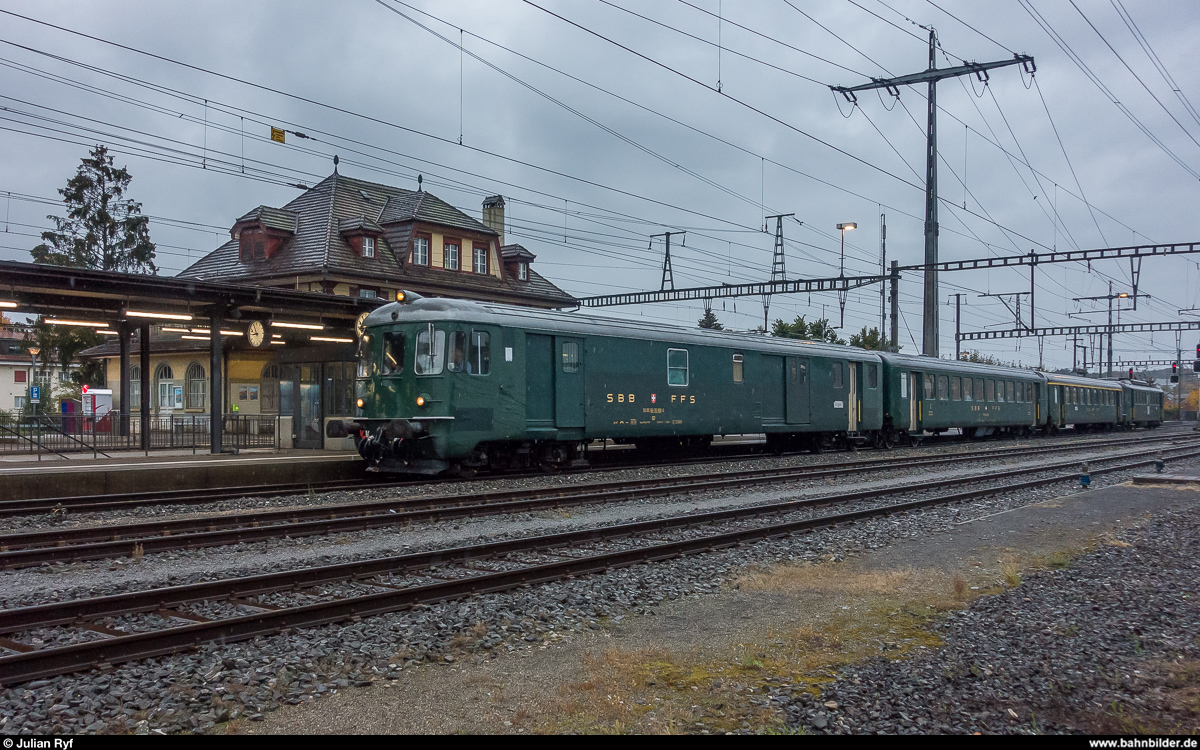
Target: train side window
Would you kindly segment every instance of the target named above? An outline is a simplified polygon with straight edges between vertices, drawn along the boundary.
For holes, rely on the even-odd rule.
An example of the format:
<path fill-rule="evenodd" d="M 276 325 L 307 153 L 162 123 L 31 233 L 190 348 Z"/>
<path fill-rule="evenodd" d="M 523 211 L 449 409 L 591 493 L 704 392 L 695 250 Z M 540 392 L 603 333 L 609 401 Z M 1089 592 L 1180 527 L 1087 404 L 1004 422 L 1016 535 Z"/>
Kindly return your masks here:
<path fill-rule="evenodd" d="M 739 383 L 743 382 L 744 374 L 744 358 L 742 354 L 734 354 L 732 357 L 732 376 L 733 382 Z M 795 371 L 797 366 L 793 361 L 793 381 L 796 377 Z"/>
<path fill-rule="evenodd" d="M 973 378 L 963 378 L 963 390 L 962 392 L 963 400 L 968 401 L 973 401 Z"/>
<path fill-rule="evenodd" d="M 433 375 L 440 374 L 444 368 L 445 346 L 445 330 L 436 330 L 429 326 L 428 328 L 419 332 L 416 339 L 416 345 L 414 355 L 414 374 L 419 375 Z"/>
<path fill-rule="evenodd" d="M 902 372 L 900 375 L 900 392 L 901 398 L 908 398 L 908 374 Z"/>
<path fill-rule="evenodd" d="M 924 397 L 926 400 L 930 400 L 934 399 L 934 376 L 926 374 L 923 376 L 924 388 Z"/>
<path fill-rule="evenodd" d="M 956 401 L 962 400 L 962 378 L 958 376 L 952 376 L 950 382 L 950 396 L 951 400 Z"/>
<path fill-rule="evenodd" d="M 469 355 L 466 366 L 467 374 L 486 375 L 490 372 L 490 334 L 483 331 L 472 331 L 470 340 Z"/>
<path fill-rule="evenodd" d="M 995 381 L 991 379 L 987 379 L 985 382 L 986 386 L 986 400 L 990 402 L 995 401 Z"/>
<path fill-rule="evenodd" d="M 405 335 L 400 332 L 385 332 L 383 336 L 383 375 L 389 375 L 398 374 L 403 372 L 404 361 Z"/>
<path fill-rule="evenodd" d="M 944 375 L 939 375 L 937 378 L 937 398 L 940 400 L 947 400 L 948 396 L 948 376 Z"/>
<path fill-rule="evenodd" d="M 981 378 L 977 378 L 973 380 L 974 386 L 974 401 L 985 401 L 985 391 L 984 380 Z"/>
<path fill-rule="evenodd" d="M 451 333 L 450 348 L 450 357 L 446 368 L 451 372 L 463 372 L 466 362 L 466 333 L 461 331 L 456 331 Z"/>
<path fill-rule="evenodd" d="M 565 373 L 575 373 L 579 371 L 579 348 L 577 342 L 563 342 L 561 354 L 562 358 L 562 371 Z"/>
<path fill-rule="evenodd" d="M 867 364 L 867 370 L 868 388 L 875 389 L 878 387 L 878 364 Z"/>
<path fill-rule="evenodd" d="M 688 351 L 683 349 L 667 349 L 667 364 L 668 386 L 687 386 L 689 383 L 689 370 Z"/>
<path fill-rule="evenodd" d="M 803 359 L 798 361 L 799 377 L 799 384 L 805 384 L 807 380 L 808 359 Z"/>
<path fill-rule="evenodd" d="M 1015 384 L 1011 381 L 1007 381 L 1006 386 L 1007 402 L 1015 402 Z"/>
<path fill-rule="evenodd" d="M 832 382 L 832 387 L 839 389 L 843 387 L 843 367 L 841 362 L 831 362 Z"/>

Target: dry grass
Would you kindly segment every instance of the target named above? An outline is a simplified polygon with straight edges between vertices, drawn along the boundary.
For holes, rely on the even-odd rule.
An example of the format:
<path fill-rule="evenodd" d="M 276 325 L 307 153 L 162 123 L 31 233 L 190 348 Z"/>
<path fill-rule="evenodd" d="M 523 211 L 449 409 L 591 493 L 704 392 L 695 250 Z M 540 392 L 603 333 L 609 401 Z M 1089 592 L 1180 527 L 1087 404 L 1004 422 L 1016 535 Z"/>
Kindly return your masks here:
<path fill-rule="evenodd" d="M 955 599 L 961 601 L 965 599 L 968 591 L 968 585 L 966 579 L 960 574 L 955 574 L 952 580 L 952 587 Z"/>
<path fill-rule="evenodd" d="M 1021 581 L 1021 566 L 1014 559 L 1001 560 L 1001 573 L 1005 584 L 1010 587 L 1016 587 L 1020 585 Z"/>
<path fill-rule="evenodd" d="M 144 556 L 144 551 L 141 543 L 136 543 L 133 548 L 132 557 L 134 563 L 141 563 Z"/>

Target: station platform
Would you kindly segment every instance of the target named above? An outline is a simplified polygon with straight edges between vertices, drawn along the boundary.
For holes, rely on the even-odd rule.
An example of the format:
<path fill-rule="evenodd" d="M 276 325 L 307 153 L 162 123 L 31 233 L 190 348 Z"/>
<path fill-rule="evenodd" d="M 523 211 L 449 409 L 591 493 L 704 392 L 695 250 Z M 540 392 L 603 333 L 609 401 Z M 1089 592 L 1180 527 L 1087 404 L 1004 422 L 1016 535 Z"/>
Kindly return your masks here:
<path fill-rule="evenodd" d="M 242 449 L 238 454 L 194 454 L 190 451 L 155 451 L 150 454 L 134 453 L 94 457 L 90 454 L 66 454 L 69 458 L 43 455 L 41 462 L 26 455 L 0 457 L 0 500 L 8 500 L 206 489 L 283 484 L 299 484 L 359 478 L 364 475 L 364 463 L 355 451 L 280 449 Z"/>

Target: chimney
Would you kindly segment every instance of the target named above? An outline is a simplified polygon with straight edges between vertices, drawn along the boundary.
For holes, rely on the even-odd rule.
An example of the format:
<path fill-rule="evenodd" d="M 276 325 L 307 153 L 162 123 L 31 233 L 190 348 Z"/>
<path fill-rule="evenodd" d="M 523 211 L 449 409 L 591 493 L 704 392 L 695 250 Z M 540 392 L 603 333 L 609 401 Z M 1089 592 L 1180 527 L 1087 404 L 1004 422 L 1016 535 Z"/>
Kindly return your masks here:
<path fill-rule="evenodd" d="M 500 235 L 499 243 L 501 247 L 504 245 L 505 221 L 505 203 L 502 196 L 496 195 L 485 198 L 483 202 L 483 223 L 491 229 Z"/>

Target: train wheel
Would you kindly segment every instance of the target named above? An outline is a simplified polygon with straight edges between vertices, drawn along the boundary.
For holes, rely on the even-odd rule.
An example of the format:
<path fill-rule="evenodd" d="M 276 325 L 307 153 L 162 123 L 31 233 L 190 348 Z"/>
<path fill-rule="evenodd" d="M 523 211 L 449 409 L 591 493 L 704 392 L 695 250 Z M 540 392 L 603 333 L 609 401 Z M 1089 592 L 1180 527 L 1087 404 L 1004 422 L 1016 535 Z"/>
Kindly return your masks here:
<path fill-rule="evenodd" d="M 915 448 L 919 446 L 921 441 L 919 437 L 910 433 L 908 436 L 908 443 L 910 447 Z"/>
<path fill-rule="evenodd" d="M 883 431 L 875 431 L 872 436 L 872 445 L 874 449 L 881 450 L 885 448 L 885 439 Z"/>
<path fill-rule="evenodd" d="M 895 433 L 890 430 L 884 431 L 882 449 L 889 450 L 895 447 L 896 441 Z"/>
<path fill-rule="evenodd" d="M 452 465 L 450 472 L 456 477 L 464 479 L 470 479 L 476 477 L 478 473 L 478 469 L 475 467 L 467 466 L 460 463 L 456 463 Z"/>

